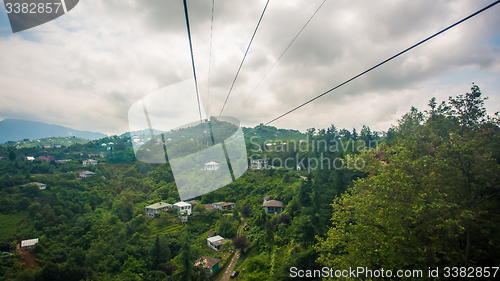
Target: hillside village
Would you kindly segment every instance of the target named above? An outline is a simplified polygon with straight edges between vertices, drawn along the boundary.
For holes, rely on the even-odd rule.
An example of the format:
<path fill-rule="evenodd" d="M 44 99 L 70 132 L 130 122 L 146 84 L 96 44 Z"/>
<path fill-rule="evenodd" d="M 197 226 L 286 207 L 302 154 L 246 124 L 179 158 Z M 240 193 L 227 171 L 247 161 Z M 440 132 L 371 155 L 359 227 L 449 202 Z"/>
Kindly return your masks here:
<path fill-rule="evenodd" d="M 248 157 L 246 171 L 237 179 L 223 187 L 186 200 L 181 200 L 170 164 L 149 164 L 136 160 L 131 136 L 114 136 L 65 147 L 19 147 L 0 144 L 0 280 L 72 281 L 87 280 L 291 280 L 291 269 L 309 269 L 310 276 L 324 268 L 347 268 L 351 266 L 366 266 L 370 268 L 418 268 L 473 265 L 490 267 L 500 262 L 498 237 L 490 234 L 499 232 L 497 191 L 500 172 L 500 120 L 479 117 L 471 126 L 465 126 L 453 112 L 446 115 L 441 112 L 419 112 L 415 109 L 404 116 L 397 127 L 385 132 L 373 132 L 365 125 L 360 132 L 334 127 L 317 130 L 313 128 L 303 134 L 261 125 L 253 128 L 263 136 L 252 134 L 245 136 Z M 227 164 L 208 160 L 194 170 L 208 174 L 217 173 Z M 476 95 L 459 98 L 479 99 L 480 95 Z M 362 160 L 365 166 L 355 166 Z M 313 276 L 309 280 L 322 280 Z"/>

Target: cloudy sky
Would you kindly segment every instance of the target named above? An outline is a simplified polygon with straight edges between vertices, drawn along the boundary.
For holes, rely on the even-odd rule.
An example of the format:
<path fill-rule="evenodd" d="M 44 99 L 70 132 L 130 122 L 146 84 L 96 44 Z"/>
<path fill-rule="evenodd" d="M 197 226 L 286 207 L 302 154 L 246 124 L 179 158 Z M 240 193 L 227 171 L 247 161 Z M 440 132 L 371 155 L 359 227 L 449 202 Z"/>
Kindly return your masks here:
<path fill-rule="evenodd" d="M 83 0 L 72 10 L 55 20 L 25 31 L 12 34 L 4 5 L 0 7 L 0 119 L 13 118 L 33 120 L 111 134 L 119 134 L 129 130 L 128 112 L 134 103 L 151 93 L 193 78 L 182 0 L 100 0 Z M 494 0 L 423 1 L 337 1 L 327 0 L 309 24 L 260 85 L 256 87 L 287 46 L 324 0 L 271 0 L 223 113 L 238 118 L 246 127 L 269 121 L 292 108 L 327 90 L 489 4 Z M 490 114 L 500 110 L 500 4 L 464 23 L 272 124 L 278 127 L 304 130 L 311 127 L 324 128 L 331 124 L 346 128 L 359 128 L 365 124 L 376 130 L 386 130 L 414 105 L 423 111 L 432 95 L 439 100 L 470 91 L 472 81 L 480 86 L 484 95 L 490 97 L 486 104 Z M 188 0 L 196 67 L 204 110 L 208 115 L 218 115 L 267 0 L 215 0 L 215 6 L 209 84 L 210 36 L 212 0 Z M 182 94 L 172 96 L 166 109 L 172 108 L 184 98 Z"/>

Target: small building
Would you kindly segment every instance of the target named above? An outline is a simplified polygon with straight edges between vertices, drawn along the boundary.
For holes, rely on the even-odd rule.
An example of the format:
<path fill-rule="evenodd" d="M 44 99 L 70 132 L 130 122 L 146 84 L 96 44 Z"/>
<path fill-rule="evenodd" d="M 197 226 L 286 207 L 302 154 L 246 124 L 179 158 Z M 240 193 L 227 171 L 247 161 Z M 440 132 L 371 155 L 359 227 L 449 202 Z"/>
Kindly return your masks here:
<path fill-rule="evenodd" d="M 98 161 L 93 159 L 87 159 L 89 160 L 84 160 L 82 163 L 84 167 L 90 165 L 94 165 L 94 166 L 98 164 Z"/>
<path fill-rule="evenodd" d="M 177 212 L 181 214 L 181 213 L 185 213 L 187 215 L 191 215 L 192 211 L 192 206 L 189 204 L 185 202 L 177 202 L 179 203 L 175 203 L 174 206 L 177 210 Z"/>
<path fill-rule="evenodd" d="M 215 208 L 211 205 L 213 204 L 205 204 L 205 207 L 206 211 L 212 210 Z"/>
<path fill-rule="evenodd" d="M 27 156 L 26 159 L 28 161 L 34 161 L 35 159 L 35 158 L 31 156 Z"/>
<path fill-rule="evenodd" d="M 172 208 L 172 205 L 167 203 L 162 202 L 158 202 L 158 203 L 153 204 L 145 207 L 146 217 L 154 218 L 156 216 L 162 211 L 166 211 L 170 208 Z"/>
<path fill-rule="evenodd" d="M 267 167 L 268 166 L 268 162 L 267 159 L 251 159 L 251 166 L 250 164 L 251 169 L 263 169 Z"/>
<path fill-rule="evenodd" d="M 263 207 L 264 207 L 266 212 L 271 214 L 280 213 L 283 211 L 283 203 L 279 201 L 275 200 L 268 200 L 263 203 Z"/>
<path fill-rule="evenodd" d="M 218 235 L 213 237 L 207 238 L 207 245 L 212 249 L 216 251 L 218 251 L 222 250 L 222 247 L 225 241 L 226 240 L 222 237 Z"/>
<path fill-rule="evenodd" d="M 29 249 L 37 243 L 39 242 L 39 239 L 37 238 L 34 239 L 24 240 L 21 241 L 21 249 L 23 250 L 27 250 Z"/>
<path fill-rule="evenodd" d="M 87 171 L 83 171 L 85 172 L 80 172 L 79 174 L 79 178 L 85 178 L 90 177 L 98 174 L 93 172 Z"/>
<path fill-rule="evenodd" d="M 200 267 L 200 266 L 207 269 L 209 272 L 209 276 L 210 276 L 216 273 L 221 267 L 220 262 L 222 261 L 219 259 L 207 256 L 203 256 L 200 260 L 196 261 L 195 264 L 196 267 Z"/>
<path fill-rule="evenodd" d="M 216 234 L 217 233 L 213 231 L 209 231 L 207 235 L 208 238 L 214 237 Z"/>
<path fill-rule="evenodd" d="M 212 161 L 205 164 L 205 170 L 211 171 L 212 170 L 218 170 L 219 168 L 219 163 Z"/>
<path fill-rule="evenodd" d="M 218 203 L 213 203 L 212 206 L 214 209 L 221 210 L 231 210 L 235 208 L 235 203 L 227 202 L 216 202 Z"/>
<path fill-rule="evenodd" d="M 38 186 L 40 190 L 45 190 L 46 188 L 46 184 L 41 183 L 37 182 L 33 182 L 26 184 L 19 187 L 23 188 L 29 185 L 34 185 Z"/>
<path fill-rule="evenodd" d="M 180 214 L 179 217 L 181 224 L 183 224 L 187 223 L 188 219 L 188 215 L 182 214 Z"/>

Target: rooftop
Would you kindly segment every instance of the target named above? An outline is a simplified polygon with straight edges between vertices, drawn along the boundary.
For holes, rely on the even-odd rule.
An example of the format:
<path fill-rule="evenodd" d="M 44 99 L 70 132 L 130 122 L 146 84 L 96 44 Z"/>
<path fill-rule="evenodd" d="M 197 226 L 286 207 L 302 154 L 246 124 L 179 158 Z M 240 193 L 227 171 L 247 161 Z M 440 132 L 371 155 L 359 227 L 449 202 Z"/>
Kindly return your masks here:
<path fill-rule="evenodd" d="M 208 241 L 217 246 L 223 244 L 225 240 L 224 238 L 218 235 L 213 237 L 207 238 Z"/>
<path fill-rule="evenodd" d="M 212 161 L 205 164 L 206 165 L 219 165 L 219 163 Z"/>
<path fill-rule="evenodd" d="M 168 208 L 172 207 L 172 205 L 167 203 L 162 202 L 158 202 L 158 203 L 153 204 L 146 207 L 146 208 L 151 209 L 158 209 L 167 207 Z"/>
<path fill-rule="evenodd" d="M 24 187 L 28 185 L 37 185 L 38 187 L 45 186 L 47 185 L 42 183 L 36 182 L 32 182 L 21 186 L 22 187 Z"/>
<path fill-rule="evenodd" d="M 21 241 L 21 247 L 27 247 L 32 246 L 39 242 L 39 239 L 37 238 L 34 239 L 24 240 Z"/>
<path fill-rule="evenodd" d="M 227 206 L 235 204 L 236 203 L 228 202 L 218 202 L 216 203 L 213 204 L 224 206 Z"/>
<path fill-rule="evenodd" d="M 183 202 L 177 202 L 179 203 L 175 203 L 174 206 L 180 207 L 184 207 L 191 206 L 190 204 Z"/>
<path fill-rule="evenodd" d="M 283 203 L 279 201 L 275 200 L 268 200 L 270 201 L 265 201 L 263 204 L 264 207 L 283 207 Z"/>
<path fill-rule="evenodd" d="M 206 268 L 211 268 L 216 264 L 222 260 L 215 258 L 207 256 L 203 256 L 202 258 L 195 263 L 195 266 L 199 266 L 201 264 Z"/>

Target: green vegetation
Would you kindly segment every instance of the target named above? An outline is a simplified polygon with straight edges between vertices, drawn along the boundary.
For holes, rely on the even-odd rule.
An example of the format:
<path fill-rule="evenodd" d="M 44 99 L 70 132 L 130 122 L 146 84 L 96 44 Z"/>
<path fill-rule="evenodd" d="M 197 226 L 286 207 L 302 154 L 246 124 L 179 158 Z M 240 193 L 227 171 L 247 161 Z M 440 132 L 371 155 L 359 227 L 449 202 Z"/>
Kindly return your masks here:
<path fill-rule="evenodd" d="M 479 88 L 473 85 L 472 92 L 438 105 L 433 98 L 428 111 L 421 112 L 414 108 L 387 132 L 374 132 L 365 126 L 358 132 L 334 127 L 317 130 L 313 128 L 304 133 L 261 126 L 246 136 L 248 157 L 268 159 L 275 168 L 247 171 L 231 184 L 196 198 L 195 215 L 189 216 L 187 224 L 182 224 L 173 209 L 151 219 L 146 217 L 144 207 L 160 201 L 174 203 L 180 200 L 170 164 L 148 164 L 136 161 L 128 136 L 114 137 L 58 148 L 0 146 L 0 250 L 15 253 L 15 243 L 23 239 L 39 238 L 39 242 L 31 250 L 41 267 L 25 270 L 18 253 L 0 258 L 0 280 L 208 280 L 207 272 L 193 265 L 201 256 L 220 258 L 222 267 L 228 264 L 235 250 L 241 250 L 236 266 L 241 271 L 238 280 L 290 280 L 290 268 L 319 270 L 324 266 L 340 269 L 359 266 L 368 268 L 421 269 L 426 273 L 428 267 L 490 267 L 500 265 L 500 204 L 499 200 L 500 164 L 500 133 L 498 117 L 487 116 Z M 221 252 L 216 252 L 207 247 L 207 234 L 211 230 L 227 239 Z M 272 215 L 266 213 L 262 205 L 265 195 L 283 203 L 284 213 Z M 236 203 L 236 209 L 228 211 L 206 210 L 204 204 L 222 201 Z M 180 140 L 188 132 L 176 131 L 172 145 L 197 147 L 196 140 Z M 97 166 L 82 167 L 81 161 L 101 152 L 106 153 Z M 53 161 L 25 161 L 24 156 L 54 156 L 56 160 L 71 159 L 64 163 Z M 78 171 L 94 171 L 98 175 L 78 180 Z M 34 185 L 18 188 L 31 181 L 47 184 L 47 190 L 40 190 Z M 290 158 L 294 160 L 289 170 L 284 164 Z M 111 150 L 101 144 L 113 142 Z M 295 159 L 300 162 L 297 172 Z"/>
<path fill-rule="evenodd" d="M 36 140 L 26 140 L 15 142 L 11 141 L 4 144 L 7 146 L 13 146 L 19 148 L 43 147 L 45 146 L 56 147 L 58 146 L 63 147 L 70 146 L 74 144 L 86 143 L 90 141 L 87 139 L 76 137 L 52 137 L 50 138 L 44 138 Z"/>

